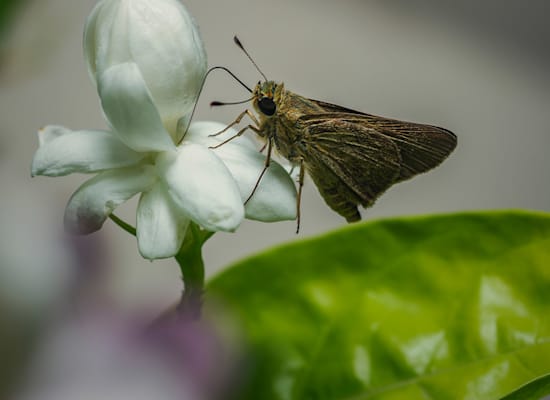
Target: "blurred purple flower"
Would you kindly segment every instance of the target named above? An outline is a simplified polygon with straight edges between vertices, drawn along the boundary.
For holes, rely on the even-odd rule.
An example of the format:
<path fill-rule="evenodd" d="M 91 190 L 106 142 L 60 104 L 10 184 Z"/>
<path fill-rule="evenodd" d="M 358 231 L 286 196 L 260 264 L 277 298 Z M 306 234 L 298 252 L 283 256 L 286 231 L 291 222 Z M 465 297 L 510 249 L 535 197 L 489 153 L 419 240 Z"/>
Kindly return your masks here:
<path fill-rule="evenodd" d="M 89 315 L 63 322 L 46 335 L 33 361 L 23 388 L 14 399 L 19 400 L 86 400 L 112 399 L 121 400 L 210 400 L 227 398 L 227 388 L 232 378 L 229 374 L 236 360 L 235 349 L 222 339 L 210 323 L 202 321 L 174 320 L 162 320 L 153 325 L 106 315 Z"/>

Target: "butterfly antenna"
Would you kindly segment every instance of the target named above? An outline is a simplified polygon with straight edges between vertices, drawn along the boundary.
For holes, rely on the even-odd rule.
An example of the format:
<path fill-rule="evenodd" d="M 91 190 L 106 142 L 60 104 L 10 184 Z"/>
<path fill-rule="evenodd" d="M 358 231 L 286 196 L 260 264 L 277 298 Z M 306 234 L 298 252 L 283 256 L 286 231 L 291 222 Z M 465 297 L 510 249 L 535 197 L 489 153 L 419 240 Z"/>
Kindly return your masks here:
<path fill-rule="evenodd" d="M 240 84 L 247 90 L 251 93 L 254 91 L 250 88 L 232 72 L 228 68 L 221 66 L 214 66 L 209 69 L 204 76 L 192 110 L 190 117 L 188 121 L 182 137 L 177 144 L 179 145 L 183 140 L 186 135 L 197 107 L 198 101 L 204 87 L 207 78 L 212 71 L 217 70 L 223 70 L 231 76 Z"/>
<path fill-rule="evenodd" d="M 240 101 L 230 102 L 212 101 L 210 104 L 211 107 L 216 106 L 235 105 L 241 104 L 249 102 L 255 98 L 253 97 Z"/>
<path fill-rule="evenodd" d="M 234 41 L 236 44 L 245 54 L 255 67 L 260 74 L 261 74 L 265 81 L 267 81 L 268 80 L 265 74 L 263 73 L 255 62 L 244 47 L 241 42 L 236 35 L 235 37 L 234 35 Z"/>
<path fill-rule="evenodd" d="M 220 69 L 226 72 L 231 76 L 248 91 L 251 93 L 253 92 L 251 88 L 249 87 L 232 72 L 227 68 L 222 66 L 217 66 L 210 68 L 206 74 L 204 80 L 205 80 L 207 75 L 214 70 Z M 203 80 L 203 84 L 204 86 L 204 82 Z"/>

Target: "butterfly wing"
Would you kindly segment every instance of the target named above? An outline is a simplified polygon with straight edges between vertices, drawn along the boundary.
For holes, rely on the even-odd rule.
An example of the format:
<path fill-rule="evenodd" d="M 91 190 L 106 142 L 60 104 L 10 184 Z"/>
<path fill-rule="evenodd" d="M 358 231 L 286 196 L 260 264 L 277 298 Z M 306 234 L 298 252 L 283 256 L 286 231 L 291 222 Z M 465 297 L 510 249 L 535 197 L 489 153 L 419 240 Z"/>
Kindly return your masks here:
<path fill-rule="evenodd" d="M 300 154 L 304 161 L 305 166 L 327 204 L 350 222 L 358 221 L 361 217 L 357 208 L 359 204 L 365 207 L 372 205 L 378 196 L 391 186 L 399 176 L 401 168 L 401 162 L 399 152 L 392 139 L 364 125 L 339 119 L 328 118 L 320 116 L 316 118 L 308 118 L 299 120 L 302 130 Z"/>
<path fill-rule="evenodd" d="M 436 167 L 456 148 L 456 137 L 452 132 L 438 127 L 395 120 L 362 113 L 332 104 L 312 100 L 326 112 L 304 115 L 297 121 L 302 133 L 300 154 L 308 171 L 328 205 L 350 222 L 361 220 L 357 206 L 369 207 L 386 190 L 393 184 L 407 179 Z"/>
<path fill-rule="evenodd" d="M 402 181 L 429 170 L 440 164 L 454 149 L 457 143 L 457 137 L 450 131 L 439 127 L 396 120 L 363 113 L 332 104 L 315 100 L 310 100 L 325 110 L 327 114 L 311 115 L 306 117 L 312 120 L 320 118 L 334 118 L 356 124 L 366 126 L 387 137 L 397 146 L 401 159 L 401 169 L 397 181 Z"/>

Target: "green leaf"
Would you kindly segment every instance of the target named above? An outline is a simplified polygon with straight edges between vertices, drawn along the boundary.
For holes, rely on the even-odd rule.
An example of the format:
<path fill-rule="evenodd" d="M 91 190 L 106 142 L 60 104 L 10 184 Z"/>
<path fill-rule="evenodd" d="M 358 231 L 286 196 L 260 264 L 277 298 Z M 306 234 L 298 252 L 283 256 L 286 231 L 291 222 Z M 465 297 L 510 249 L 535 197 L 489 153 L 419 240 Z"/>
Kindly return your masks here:
<path fill-rule="evenodd" d="M 546 395 L 550 393 L 550 373 L 549 375 L 545 375 L 528 383 L 512 393 L 505 397 L 500 400 L 517 400 L 534 399 L 538 399 L 542 396 Z"/>
<path fill-rule="evenodd" d="M 250 356 L 245 373 L 249 378 L 239 399 L 377 399 L 499 399 L 521 386 L 550 372 L 550 215 L 536 212 L 506 211 L 471 213 L 387 220 L 353 225 L 321 237 L 284 246 L 248 259 L 232 267 L 210 282 L 208 296 L 225 305 L 236 314 L 248 342 Z M 547 380 L 532 383 L 530 393 L 549 394 Z"/>

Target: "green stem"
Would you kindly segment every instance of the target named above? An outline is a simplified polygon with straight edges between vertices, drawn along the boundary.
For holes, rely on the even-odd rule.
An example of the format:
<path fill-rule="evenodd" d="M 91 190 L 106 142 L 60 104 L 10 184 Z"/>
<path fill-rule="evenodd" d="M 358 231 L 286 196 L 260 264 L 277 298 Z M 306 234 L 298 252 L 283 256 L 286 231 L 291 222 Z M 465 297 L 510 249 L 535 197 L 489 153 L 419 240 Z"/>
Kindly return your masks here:
<path fill-rule="evenodd" d="M 184 288 L 181 299 L 177 308 L 177 313 L 193 319 L 198 319 L 201 313 L 202 301 L 205 280 L 204 263 L 202 256 L 202 245 L 215 233 L 203 230 L 195 223 L 191 221 L 185 239 L 179 251 L 175 256 L 175 258 L 180 267 Z M 110 219 L 121 228 L 132 235 L 136 236 L 136 228 L 127 223 L 113 214 L 110 214 Z"/>
<path fill-rule="evenodd" d="M 175 258 L 179 265 L 181 270 L 184 289 L 180 302 L 177 308 L 178 314 L 187 316 L 196 319 L 200 318 L 205 279 L 204 264 L 202 256 L 202 246 L 213 234 L 213 232 L 208 232 L 200 229 L 195 223 L 191 222 L 183 244 Z"/>
<path fill-rule="evenodd" d="M 112 221 L 124 230 L 134 236 L 136 236 L 136 232 L 137 234 L 136 228 L 135 228 L 121 219 L 116 216 L 116 215 L 112 213 L 108 216 Z"/>

